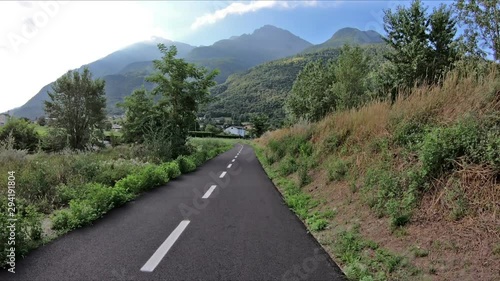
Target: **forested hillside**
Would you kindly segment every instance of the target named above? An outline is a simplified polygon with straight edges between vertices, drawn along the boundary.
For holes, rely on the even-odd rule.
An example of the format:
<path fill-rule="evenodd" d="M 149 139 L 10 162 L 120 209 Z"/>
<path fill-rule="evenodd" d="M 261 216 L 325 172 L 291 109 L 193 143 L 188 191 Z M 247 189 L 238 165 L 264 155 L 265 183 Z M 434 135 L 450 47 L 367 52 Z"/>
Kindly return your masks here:
<path fill-rule="evenodd" d="M 249 115 L 253 113 L 261 113 L 269 116 L 271 124 L 275 127 L 281 126 L 285 121 L 285 102 L 300 71 L 309 63 L 318 61 L 325 63 L 330 60 L 335 60 L 338 56 L 340 52 L 340 48 L 332 48 L 310 53 L 306 53 L 262 64 L 251 69 L 243 73 L 230 76 L 226 82 L 213 88 L 212 91 L 213 100 L 202 110 L 201 114 L 210 114 L 211 117 L 226 116 L 232 116 L 241 120 L 249 120 Z M 375 68 L 383 63 L 383 54 L 388 50 L 385 45 L 364 46 L 363 50 L 367 55 L 373 58 L 371 68 Z"/>

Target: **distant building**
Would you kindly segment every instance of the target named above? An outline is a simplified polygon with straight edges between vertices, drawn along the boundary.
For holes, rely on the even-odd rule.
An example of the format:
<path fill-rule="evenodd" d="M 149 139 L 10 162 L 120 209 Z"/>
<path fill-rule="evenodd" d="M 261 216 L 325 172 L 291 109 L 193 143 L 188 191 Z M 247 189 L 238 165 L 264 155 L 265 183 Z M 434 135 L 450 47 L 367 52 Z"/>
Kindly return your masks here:
<path fill-rule="evenodd" d="M 0 114 L 0 126 L 2 126 L 6 124 L 7 123 L 10 116 L 7 114 Z"/>
<path fill-rule="evenodd" d="M 115 131 L 120 131 L 122 128 L 122 126 L 118 124 L 112 124 L 112 130 Z"/>
<path fill-rule="evenodd" d="M 242 137 L 246 137 L 244 136 L 248 133 L 247 132 L 244 127 L 238 126 L 230 126 L 224 130 L 224 132 L 230 134 L 234 135 L 238 135 Z"/>

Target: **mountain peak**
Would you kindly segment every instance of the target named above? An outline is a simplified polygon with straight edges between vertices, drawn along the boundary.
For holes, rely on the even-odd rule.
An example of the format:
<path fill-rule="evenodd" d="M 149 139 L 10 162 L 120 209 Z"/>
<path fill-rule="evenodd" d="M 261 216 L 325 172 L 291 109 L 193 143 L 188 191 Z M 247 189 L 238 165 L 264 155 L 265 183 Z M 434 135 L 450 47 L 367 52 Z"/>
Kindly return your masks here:
<path fill-rule="evenodd" d="M 334 33 L 332 37 L 323 43 L 319 44 L 307 49 L 306 52 L 312 52 L 328 48 L 337 48 L 343 46 L 344 44 L 357 45 L 378 44 L 384 42 L 381 35 L 375 31 L 371 30 L 366 31 L 362 31 L 356 28 L 347 27 L 338 30 Z"/>

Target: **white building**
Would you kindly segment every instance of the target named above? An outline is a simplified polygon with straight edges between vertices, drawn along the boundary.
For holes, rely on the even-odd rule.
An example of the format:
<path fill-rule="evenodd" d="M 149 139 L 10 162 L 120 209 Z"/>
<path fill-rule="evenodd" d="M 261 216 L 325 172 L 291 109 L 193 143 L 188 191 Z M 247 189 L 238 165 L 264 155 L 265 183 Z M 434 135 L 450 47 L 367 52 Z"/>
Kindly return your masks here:
<path fill-rule="evenodd" d="M 118 124 L 112 124 L 112 130 L 115 131 L 120 131 L 122 128 L 122 126 Z"/>
<path fill-rule="evenodd" d="M 244 127 L 238 126 L 231 126 L 227 128 L 223 131 L 226 133 L 234 135 L 238 135 L 242 137 L 245 137 L 246 133 L 247 133 Z"/>

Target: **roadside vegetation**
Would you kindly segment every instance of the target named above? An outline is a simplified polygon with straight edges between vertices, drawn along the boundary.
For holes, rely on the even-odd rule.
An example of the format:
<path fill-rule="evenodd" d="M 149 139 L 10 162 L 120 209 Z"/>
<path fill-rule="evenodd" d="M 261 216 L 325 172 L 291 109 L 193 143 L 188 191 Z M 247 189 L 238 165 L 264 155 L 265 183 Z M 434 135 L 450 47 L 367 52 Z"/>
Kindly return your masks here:
<path fill-rule="evenodd" d="M 209 87 L 214 85 L 213 80 L 217 72 L 208 73 L 203 69 L 176 58 L 176 47 L 167 48 L 160 44 L 159 48 L 164 56 L 155 62 L 156 72 L 148 79 L 157 85 L 152 91 L 136 90 L 122 105 L 126 111 L 123 134 L 114 134 L 110 145 L 104 145 L 105 113 L 105 103 L 104 81 L 93 78 L 86 67 L 82 72 L 70 71 L 57 80 L 49 94 L 50 100 L 45 102 L 47 119 L 38 120 L 38 126 L 24 119 L 11 118 L 0 130 L 0 174 L 5 175 L 5 179 L 0 182 L 0 220 L 0 265 L 5 266 L 8 260 L 9 249 L 14 246 L 17 261 L 31 250 L 69 231 L 90 224 L 114 208 L 122 205 L 148 190 L 163 185 L 181 175 L 192 171 L 208 160 L 229 149 L 234 145 L 234 140 L 206 139 L 189 138 L 187 127 L 195 121 L 198 107 L 207 100 Z M 15 245 L 10 243 L 9 219 L 15 219 Z M 7 177 L 13 170 L 15 179 L 9 184 Z M 16 199 L 6 200 L 13 189 Z"/>
<path fill-rule="evenodd" d="M 256 143 L 260 159 L 269 175 L 280 189 L 288 205 L 299 216 L 332 256 L 339 263 L 350 280 L 433 280 L 470 279 L 493 280 L 497 277 L 500 260 L 498 253 L 500 234 L 498 214 L 500 197 L 500 79 L 498 60 L 498 37 L 488 35 L 495 31 L 484 21 L 498 22 L 498 15 L 478 13 L 474 1 L 457 1 L 455 9 L 443 7 L 428 12 L 420 1 L 414 1 L 409 7 L 386 11 L 385 22 L 389 51 L 382 62 L 370 73 L 365 71 L 370 58 L 358 47 L 343 47 L 339 57 L 327 63 L 319 62 L 308 64 L 297 77 L 287 103 L 288 127 L 264 134 Z M 469 24 L 473 22 L 477 32 L 459 38 L 456 33 L 458 24 Z M 488 61 L 481 56 L 482 46 L 476 40 L 489 43 L 497 61 Z M 499 4 L 487 2 L 486 6 Z"/>

